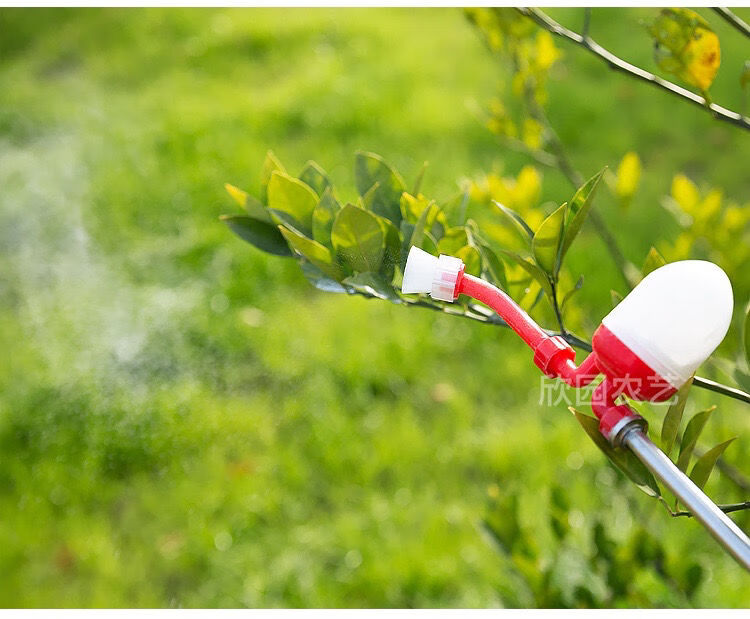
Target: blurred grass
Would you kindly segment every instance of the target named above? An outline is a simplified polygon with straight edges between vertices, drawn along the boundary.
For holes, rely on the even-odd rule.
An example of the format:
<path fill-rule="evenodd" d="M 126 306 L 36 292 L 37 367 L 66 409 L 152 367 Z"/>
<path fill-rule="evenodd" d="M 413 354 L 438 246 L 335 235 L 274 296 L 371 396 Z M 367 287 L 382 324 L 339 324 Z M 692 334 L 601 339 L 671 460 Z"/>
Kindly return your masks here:
<path fill-rule="evenodd" d="M 702 562 L 708 575 L 692 602 L 704 606 L 747 606 L 746 577 L 692 520 L 670 520 L 656 504 L 627 485 L 638 515 L 616 494 L 603 459 L 564 409 L 539 406 L 539 378 L 523 346 L 507 332 L 427 312 L 314 292 L 293 263 L 269 257 L 239 243 L 216 218 L 232 208 L 221 187 L 227 181 L 254 191 L 265 150 L 272 148 L 292 172 L 313 157 L 326 168 L 347 198 L 353 195 L 352 152 L 361 148 L 381 153 L 411 179 L 429 159 L 425 191 L 442 199 L 456 190 L 456 179 L 498 167 L 515 174 L 526 159 L 502 150 L 468 112 L 467 101 L 485 102 L 495 93 L 498 70 L 459 10 L 0 10 L 0 400 L 1 606 L 494 606 L 521 602 L 508 565 L 478 530 L 491 484 L 519 491 L 527 528 L 540 530 L 550 484 L 566 486 L 581 517 L 575 520 L 583 553 L 594 517 L 630 530 L 636 517 L 664 542 L 673 563 L 687 555 Z M 579 168 L 588 174 L 636 149 L 644 161 L 644 183 L 627 213 L 602 200 L 597 204 L 632 261 L 640 263 L 653 242 L 677 231 L 657 202 L 679 170 L 740 200 L 748 198 L 748 137 L 695 109 L 617 75 L 574 48 L 564 47 L 567 63 L 551 86 L 549 114 Z M 590 230 L 570 252 L 569 270 L 587 274 L 578 302 L 606 313 L 617 274 Z M 650 42 L 637 25 L 651 10 L 595 10 L 591 29 L 601 43 L 650 68 Z M 746 42 L 708 14 L 721 39 L 724 63 L 712 92 L 717 102 L 738 108 L 737 78 Z M 696 405 L 718 402 L 720 432 L 741 435 L 727 457 L 739 464 L 747 453 L 748 414 L 740 405 L 696 393 Z M 682 605 L 685 600 L 652 585 L 646 568 L 638 576 L 652 605 Z M 557 173 L 546 171 L 543 198 L 562 201 L 571 190 Z M 717 476 L 708 491 L 728 501 L 744 498 Z M 574 26 L 581 11 L 559 9 L 553 15 Z"/>

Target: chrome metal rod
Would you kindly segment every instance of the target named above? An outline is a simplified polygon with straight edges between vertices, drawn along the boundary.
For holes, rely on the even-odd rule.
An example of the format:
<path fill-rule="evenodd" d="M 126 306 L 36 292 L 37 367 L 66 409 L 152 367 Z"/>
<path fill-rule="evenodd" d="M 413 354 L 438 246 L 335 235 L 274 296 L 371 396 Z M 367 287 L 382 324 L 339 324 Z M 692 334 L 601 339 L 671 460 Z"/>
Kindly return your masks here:
<path fill-rule="evenodd" d="M 623 436 L 621 440 L 644 464 L 688 509 L 693 515 L 740 564 L 750 571 L 750 540 L 746 534 L 701 491 L 644 433 L 641 429 L 636 427 Z"/>

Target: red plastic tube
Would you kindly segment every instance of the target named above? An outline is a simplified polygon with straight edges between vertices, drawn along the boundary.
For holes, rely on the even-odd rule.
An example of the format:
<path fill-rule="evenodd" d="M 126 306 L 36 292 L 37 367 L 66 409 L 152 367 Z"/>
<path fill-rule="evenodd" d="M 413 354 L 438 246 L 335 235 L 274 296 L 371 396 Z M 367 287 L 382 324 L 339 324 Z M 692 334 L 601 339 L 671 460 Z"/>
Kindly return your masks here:
<path fill-rule="evenodd" d="M 466 274 L 461 274 L 456 285 L 456 297 L 460 294 L 465 294 L 487 305 L 497 313 L 524 341 L 534 352 L 534 362 L 547 376 L 559 378 L 571 386 L 582 387 L 588 384 L 601 373 L 596 362 L 596 355 L 592 352 L 579 367 L 574 362 L 575 352 L 562 337 L 549 335 L 520 307 L 504 292 L 485 280 Z"/>

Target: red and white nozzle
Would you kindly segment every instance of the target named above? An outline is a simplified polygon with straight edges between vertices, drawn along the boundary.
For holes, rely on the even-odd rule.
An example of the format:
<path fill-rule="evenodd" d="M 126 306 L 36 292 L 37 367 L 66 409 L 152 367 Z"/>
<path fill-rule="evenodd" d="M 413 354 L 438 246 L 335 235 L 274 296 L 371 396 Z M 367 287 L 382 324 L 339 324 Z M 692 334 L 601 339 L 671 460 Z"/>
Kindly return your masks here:
<path fill-rule="evenodd" d="M 459 258 L 443 255 L 436 257 L 414 245 L 410 250 L 404 272 L 402 287 L 402 292 L 407 294 L 416 293 L 429 293 L 432 299 L 452 302 L 458 297 L 457 285 L 464 269 L 464 264 Z"/>

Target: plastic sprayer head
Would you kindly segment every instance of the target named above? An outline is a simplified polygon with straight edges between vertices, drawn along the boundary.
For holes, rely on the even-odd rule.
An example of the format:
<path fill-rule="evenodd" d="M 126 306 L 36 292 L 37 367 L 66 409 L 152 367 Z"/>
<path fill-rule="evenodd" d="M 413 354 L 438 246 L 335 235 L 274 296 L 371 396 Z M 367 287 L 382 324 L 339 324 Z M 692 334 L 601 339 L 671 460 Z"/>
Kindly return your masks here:
<path fill-rule="evenodd" d="M 402 292 L 406 294 L 415 293 L 429 293 L 432 298 L 438 300 L 453 302 L 456 297 L 456 288 L 459 277 L 464 268 L 464 264 L 459 258 L 443 255 L 436 257 L 413 245 L 410 251 L 404 272 L 402 287 Z"/>
<path fill-rule="evenodd" d="M 636 357 L 676 389 L 686 382 L 702 362 L 708 357 L 724 338 L 731 321 L 733 302 L 731 283 L 722 269 L 709 261 L 688 260 L 668 264 L 652 272 L 638 284 L 628 296 L 605 317 L 599 330 L 605 337 L 608 331 Z M 615 360 L 612 351 L 596 345 L 610 340 L 595 334 L 594 349 L 602 362 L 611 366 L 620 365 L 618 373 L 628 370 L 633 374 L 632 369 L 621 363 L 626 354 L 618 353 Z"/>

